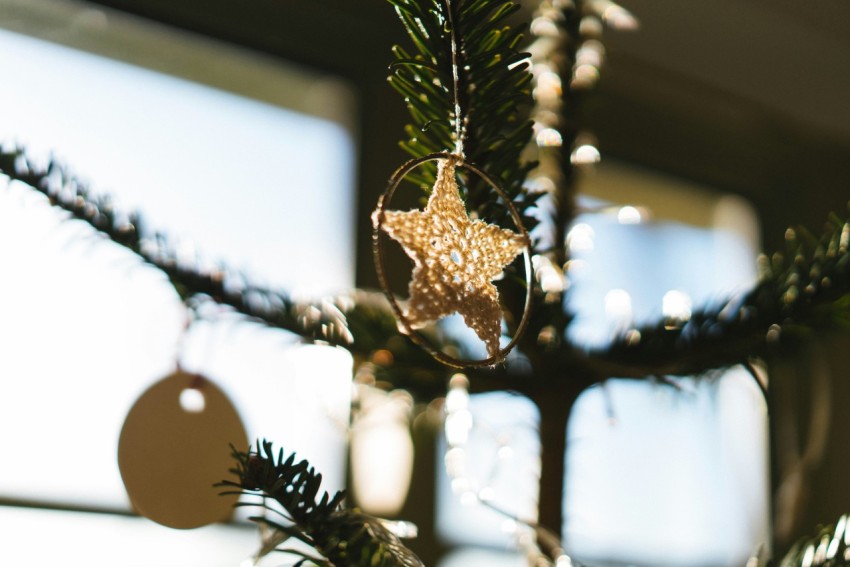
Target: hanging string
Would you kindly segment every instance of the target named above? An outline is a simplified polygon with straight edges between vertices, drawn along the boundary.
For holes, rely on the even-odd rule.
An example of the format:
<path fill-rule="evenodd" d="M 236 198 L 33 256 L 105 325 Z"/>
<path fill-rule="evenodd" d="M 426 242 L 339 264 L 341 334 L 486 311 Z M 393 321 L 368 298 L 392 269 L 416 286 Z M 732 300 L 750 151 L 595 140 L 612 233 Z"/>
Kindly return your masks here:
<path fill-rule="evenodd" d="M 455 121 L 455 136 L 456 140 L 454 153 L 458 156 L 460 163 L 463 163 L 464 153 L 463 143 L 464 133 L 464 128 L 460 100 L 458 53 L 458 49 L 451 0 L 446 0 L 446 5 L 447 19 L 450 31 L 451 60 L 453 84 L 453 97 Z"/>

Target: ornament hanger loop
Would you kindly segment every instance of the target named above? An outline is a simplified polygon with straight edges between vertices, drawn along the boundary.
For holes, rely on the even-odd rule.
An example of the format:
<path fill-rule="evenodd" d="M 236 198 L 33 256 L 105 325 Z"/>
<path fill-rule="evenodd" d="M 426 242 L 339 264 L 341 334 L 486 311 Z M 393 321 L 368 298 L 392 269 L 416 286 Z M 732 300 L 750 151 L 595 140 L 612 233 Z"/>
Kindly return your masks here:
<path fill-rule="evenodd" d="M 533 291 L 533 273 L 531 263 L 531 240 L 522 222 L 521 216 L 506 193 L 494 179 L 476 166 L 465 161 L 462 153 L 439 152 L 410 160 L 400 166 L 391 176 L 386 190 L 380 198 L 376 209 L 373 214 L 373 254 L 378 280 L 404 333 L 408 335 L 412 341 L 424 349 L 436 360 L 448 366 L 456 368 L 468 368 L 493 366 L 504 361 L 507 355 L 516 345 L 524 333 L 530 319 Z M 483 179 L 503 201 L 521 238 L 525 243 L 522 250 L 526 284 L 526 295 L 522 317 L 510 342 L 490 357 L 483 359 L 459 359 L 437 349 L 419 332 L 412 325 L 389 286 L 386 273 L 386 262 L 382 234 L 389 204 L 402 180 L 416 168 L 426 162 L 444 160 L 452 163 L 458 168 L 464 169 Z"/>

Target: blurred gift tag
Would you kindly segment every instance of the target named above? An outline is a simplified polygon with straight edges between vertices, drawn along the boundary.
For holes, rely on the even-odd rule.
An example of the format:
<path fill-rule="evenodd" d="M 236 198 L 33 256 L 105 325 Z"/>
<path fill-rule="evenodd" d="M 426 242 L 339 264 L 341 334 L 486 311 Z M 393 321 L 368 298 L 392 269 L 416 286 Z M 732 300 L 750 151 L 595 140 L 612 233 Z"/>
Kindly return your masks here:
<path fill-rule="evenodd" d="M 118 461 L 122 479 L 133 506 L 142 515 L 160 524 L 174 528 L 187 529 L 229 520 L 238 495 L 219 496 L 220 490 L 212 485 L 230 476 L 228 470 L 233 466 L 230 444 L 241 450 L 248 450 L 247 436 L 239 415 L 223 391 L 206 378 L 179 370 L 150 387 L 133 405 L 123 425 L 118 446 Z"/>

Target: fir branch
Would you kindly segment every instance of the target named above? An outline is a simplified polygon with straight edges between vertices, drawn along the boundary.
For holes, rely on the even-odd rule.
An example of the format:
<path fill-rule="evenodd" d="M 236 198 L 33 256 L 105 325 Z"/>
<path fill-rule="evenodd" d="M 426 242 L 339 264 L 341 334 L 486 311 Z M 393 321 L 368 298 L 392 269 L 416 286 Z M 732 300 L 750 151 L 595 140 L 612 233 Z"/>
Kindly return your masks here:
<path fill-rule="evenodd" d="M 414 52 L 397 45 L 393 49 L 394 60 L 390 66 L 389 83 L 403 96 L 413 122 L 405 128 L 407 139 L 401 142 L 401 147 L 414 157 L 460 148 L 468 161 L 483 166 L 490 175 L 499 180 L 505 191 L 524 215 L 526 229 L 532 229 L 537 221 L 527 214 L 540 196 L 529 194 L 522 185 L 534 164 L 521 161 L 521 154 L 532 135 L 531 121 L 520 119 L 520 108 L 531 104 L 527 54 L 516 50 L 522 36 L 520 31 L 505 25 L 505 21 L 519 9 L 519 5 L 509 0 L 437 0 L 431 3 L 414 0 L 388 0 L 395 8 L 408 33 Z M 468 208 L 491 222 L 510 226 L 509 214 L 484 181 L 472 177 L 464 180 Z M 435 180 L 436 166 L 425 164 L 420 175 L 410 176 L 411 180 L 429 190 Z"/>
<path fill-rule="evenodd" d="M 140 214 L 116 210 L 109 196 L 93 196 L 84 184 L 70 175 L 64 167 L 52 160 L 44 168 L 34 164 L 21 149 L 0 150 L 0 173 L 25 184 L 46 196 L 50 204 L 67 212 L 73 218 L 87 223 L 110 240 L 132 251 L 143 260 L 163 271 L 181 298 L 185 300 L 200 293 L 220 302 L 251 318 L 261 320 L 270 326 L 290 331 L 306 338 L 324 341 L 330 344 L 349 347 L 355 342 L 349 331 L 345 314 L 346 306 L 344 300 L 338 299 L 312 303 L 301 303 L 294 301 L 285 293 L 246 283 L 226 269 L 204 270 L 179 262 L 176 253 L 161 233 L 145 231 Z"/>
<path fill-rule="evenodd" d="M 824 235 L 817 239 L 803 229 L 788 232 L 787 254 L 762 259 L 762 280 L 746 294 L 697 311 L 686 322 L 662 321 L 628 332 L 606 348 L 587 353 L 573 345 L 564 345 L 553 353 L 559 360 L 540 359 L 565 369 L 579 369 L 598 382 L 612 376 L 644 378 L 660 375 L 691 375 L 748 361 L 751 356 L 769 356 L 778 345 L 792 346 L 814 334 L 850 330 L 850 221 L 831 215 Z M 112 241 L 131 250 L 148 263 L 162 270 L 183 299 L 204 295 L 266 325 L 291 331 L 306 339 L 346 347 L 361 361 L 378 360 L 373 366 L 375 377 L 409 390 L 422 400 L 441 396 L 446 370 L 399 332 L 394 317 L 380 295 L 359 292 L 319 302 L 294 302 L 286 293 L 244 283 L 232 284 L 224 268 L 211 273 L 180 264 L 164 236 L 144 231 L 139 215 L 115 210 L 108 197 L 95 197 L 55 161 L 42 168 L 33 164 L 20 149 L 0 150 L 0 172 L 45 195 L 51 204 L 68 212 L 74 218 L 87 223 Z M 503 369 L 499 372 L 481 371 L 470 373 L 483 379 L 478 384 L 479 391 L 507 387 L 525 391 L 523 376 L 512 376 Z M 450 343 L 443 337 L 433 336 L 434 345 L 443 348 Z M 528 356 L 539 354 L 529 342 Z M 387 351 L 391 356 L 374 356 Z"/>
<path fill-rule="evenodd" d="M 42 166 L 37 165 L 21 148 L 0 149 L 0 173 L 24 184 L 45 196 L 50 205 L 66 211 L 72 218 L 84 222 L 113 242 L 130 250 L 147 263 L 161 270 L 184 302 L 196 296 L 205 296 L 218 303 L 226 305 L 255 321 L 294 333 L 306 339 L 344 347 L 361 356 L 368 357 L 375 350 L 390 348 L 401 359 L 428 368 L 428 357 L 400 339 L 395 322 L 388 307 L 377 294 L 357 292 L 333 298 L 307 302 L 296 301 L 284 292 L 252 284 L 225 267 L 210 270 L 180 262 L 174 249 L 162 233 L 146 230 L 139 213 L 117 210 L 108 196 L 93 195 L 84 184 L 69 173 L 65 167 L 53 160 Z"/>
<path fill-rule="evenodd" d="M 786 253 L 760 258 L 761 280 L 747 293 L 695 312 L 687 321 L 663 321 L 627 332 L 603 351 L 591 353 L 588 364 L 604 376 L 644 376 L 649 374 L 690 375 L 745 362 L 751 357 L 769 357 L 781 349 L 785 352 L 818 335 L 850 331 L 850 219 L 843 219 L 833 214 L 828 219 L 823 235 L 816 238 L 803 228 L 786 231 Z"/>
<path fill-rule="evenodd" d="M 524 182 L 536 163 L 523 160 L 522 155 L 532 136 L 532 122 L 521 114 L 531 107 L 531 75 L 529 71 L 529 54 L 517 50 L 523 35 L 520 28 L 507 25 L 508 20 L 521 6 L 510 0 L 387 0 L 395 7 L 412 43 L 413 53 L 400 46 L 393 47 L 394 60 L 390 67 L 389 83 L 404 97 L 413 122 L 405 127 L 406 138 L 400 146 L 415 158 L 453 149 L 467 161 L 481 167 L 499 183 L 520 214 L 523 226 L 530 231 L 539 223 L 534 209 L 542 194 L 529 192 Z M 509 210 L 484 179 L 461 173 L 461 190 L 468 209 L 475 216 L 506 228 L 515 228 Z M 525 279 L 517 276 L 519 262 L 506 269 L 507 277 L 500 287 L 500 293 L 511 310 L 516 307 L 520 313 L 526 293 Z M 437 164 L 429 161 L 407 178 L 427 192 L 434 185 Z M 508 328 L 515 329 L 518 323 L 508 316 Z"/>
<path fill-rule="evenodd" d="M 816 535 L 812 537 L 805 537 L 796 542 L 776 567 L 845 567 L 850 566 L 850 534 L 847 530 L 848 516 L 843 515 L 835 525 L 821 527 Z"/>
<path fill-rule="evenodd" d="M 71 218 L 85 223 L 109 240 L 130 250 L 146 263 L 162 271 L 179 296 L 187 303 L 200 296 L 232 308 L 255 322 L 291 332 L 310 342 L 318 342 L 347 348 L 358 361 L 380 360 L 373 368 L 376 378 L 410 390 L 417 398 L 430 399 L 442 394 L 446 370 L 399 331 L 393 314 L 383 294 L 357 290 L 340 296 L 312 301 L 295 301 L 286 292 L 254 285 L 244 276 L 236 275 L 224 266 L 213 271 L 179 262 L 174 248 L 162 233 L 146 229 L 139 213 L 122 211 L 113 206 L 111 197 L 92 194 L 83 182 L 77 179 L 63 166 L 54 160 L 41 167 L 20 148 L 0 148 L 0 173 L 44 195 L 50 205 L 67 212 Z M 436 335 L 431 337 L 435 345 L 450 345 L 451 341 Z"/>
<path fill-rule="evenodd" d="M 225 480 L 216 485 L 228 489 L 235 489 L 242 494 L 269 498 L 277 502 L 286 513 L 291 523 L 287 525 L 260 516 L 253 520 L 288 536 L 293 536 L 310 545 L 329 561 L 320 564 L 339 567 L 422 567 L 421 561 L 377 518 L 343 507 L 344 492 L 340 491 L 331 496 L 325 491 L 317 502 L 323 477 L 313 469 L 306 460 L 297 461 L 294 453 L 284 460 L 284 452 L 281 448 L 276 456 L 271 442 L 257 442 L 257 451 L 241 452 L 233 448 L 236 467 L 230 471 L 237 477 L 237 481 Z M 312 560 L 309 556 L 283 548 L 277 550 L 300 554 L 305 560 Z M 225 495 L 233 492 L 226 489 Z"/>
<path fill-rule="evenodd" d="M 850 230 L 846 221 L 832 215 L 826 233 L 819 239 L 802 230 L 788 232 L 787 253 L 762 262 L 763 278 L 752 290 L 744 295 L 695 312 L 687 322 L 661 321 L 629 332 L 604 349 L 589 353 L 567 344 L 550 352 L 534 342 L 540 340 L 536 332 L 523 345 L 537 370 L 555 362 L 564 370 L 576 369 L 598 381 L 613 376 L 643 378 L 661 375 L 689 375 L 744 362 L 752 356 L 768 356 L 774 344 L 791 345 L 815 333 L 850 330 Z M 117 212 L 107 197 L 95 197 L 55 161 L 39 168 L 19 149 L 0 149 L 0 172 L 46 195 L 51 205 L 64 210 L 163 271 L 183 300 L 202 294 L 268 326 L 289 330 L 308 340 L 344 346 L 361 361 L 376 360 L 375 353 L 387 350 L 391 356 L 380 355 L 374 375 L 428 400 L 441 394 L 446 371 L 399 333 L 390 309 L 371 294 L 360 292 L 324 301 L 296 302 L 285 293 L 238 281 L 225 269 L 206 271 L 180 263 L 163 235 L 144 231 L 138 214 Z M 429 4 L 408 0 L 392 0 L 419 52 L 411 57 L 399 48 L 393 78 L 410 87 L 410 94 L 421 94 L 420 85 L 436 96 L 425 97 L 421 111 L 449 117 L 451 96 L 440 97 L 447 64 L 443 12 L 452 5 L 465 61 L 460 84 L 469 86 L 471 78 L 492 74 L 526 88 L 516 68 L 506 69 L 498 61 L 514 61 L 520 54 L 502 52 L 515 44 L 518 34 L 500 29 L 500 23 L 513 9 L 506 0 L 468 0 L 455 5 L 439 2 Z M 480 390 L 508 386 L 523 390 L 523 378 L 503 372 L 476 372 L 491 381 Z M 560 303 L 553 303 L 534 315 L 533 329 L 551 324 Z M 442 145 L 453 141 L 445 120 L 425 131 Z M 483 138 L 469 118 L 467 148 L 475 148 Z M 468 38 L 492 38 L 482 42 L 503 50 L 495 52 L 472 45 Z M 473 88 L 464 104 L 472 118 L 477 93 Z M 446 347 L 446 339 L 434 336 L 435 347 Z M 516 174 L 516 163 L 509 160 L 503 166 Z M 444 149 L 443 145 L 418 150 Z M 497 136 L 483 126 L 481 132 Z"/>

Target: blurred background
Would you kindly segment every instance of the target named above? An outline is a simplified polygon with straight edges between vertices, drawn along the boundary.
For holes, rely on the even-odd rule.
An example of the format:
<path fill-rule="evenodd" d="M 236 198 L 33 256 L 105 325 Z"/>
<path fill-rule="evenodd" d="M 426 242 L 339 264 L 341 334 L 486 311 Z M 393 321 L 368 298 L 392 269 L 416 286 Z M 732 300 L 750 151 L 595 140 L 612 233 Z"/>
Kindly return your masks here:
<path fill-rule="evenodd" d="M 308 297 L 359 287 L 374 288 L 369 216 L 390 174 L 406 157 L 397 146 L 407 116 L 401 99 L 385 82 L 391 46 L 405 37 L 391 6 L 382 0 L 183 0 L 0 0 L 0 144 L 20 144 L 41 160 L 54 156 L 123 208 L 138 210 L 177 243 L 181 255 L 204 266 L 225 262 L 265 284 Z M 351 485 L 362 506 L 419 523 L 421 538 L 413 545 L 429 565 L 523 565 L 509 523 L 458 506 L 442 463 L 447 441 L 430 410 L 396 398 L 373 402 L 382 407 L 357 427 L 349 425 L 351 359 L 338 352 L 318 354 L 284 333 L 246 325 L 227 311 L 208 306 L 205 319 L 184 333 L 185 309 L 161 275 L 54 212 L 35 194 L 3 179 L 0 185 L 0 450 L 0 565 L 239 565 L 257 546 L 256 530 L 241 521 L 180 533 L 134 517 L 114 460 L 122 419 L 140 393 L 180 364 L 221 384 L 244 419 L 249 438 L 268 437 L 310 459 L 324 474 L 329 489 Z M 581 177 L 582 202 L 595 212 L 577 218 L 568 241 L 576 259 L 571 307 L 578 313 L 573 339 L 587 345 L 602 343 L 624 322 L 681 312 L 752 284 L 757 252 L 782 249 L 786 227 L 801 224 L 818 233 L 828 212 L 846 213 L 850 172 L 850 6 L 843 2 L 630 0 L 624 4 L 641 22 L 637 32 L 606 32 L 603 76 L 582 110 L 603 159 Z M 581 398 L 569 427 L 570 444 L 563 538 L 596 564 L 697 565 L 739 565 L 770 534 L 771 494 L 779 485 L 777 436 L 769 434 L 767 410 L 747 377 L 734 369 L 716 390 L 685 382 L 685 398 L 649 385 L 617 384 L 591 389 Z M 533 514 L 536 506 L 537 413 L 527 400 L 499 392 L 469 401 L 478 425 L 470 445 L 479 476 L 511 493 L 507 506 Z M 822 359 L 834 375 L 828 394 L 832 423 L 798 524 L 809 527 L 850 510 L 847 412 L 837 411 L 850 401 L 847 338 L 824 344 Z M 786 391 L 793 420 L 809 424 L 810 389 Z M 651 463 L 618 486 L 618 471 L 637 462 Z M 531 20 L 535 3 L 523 1 L 519 19 Z M 655 279 L 641 275 L 640 266 L 652 265 Z"/>

